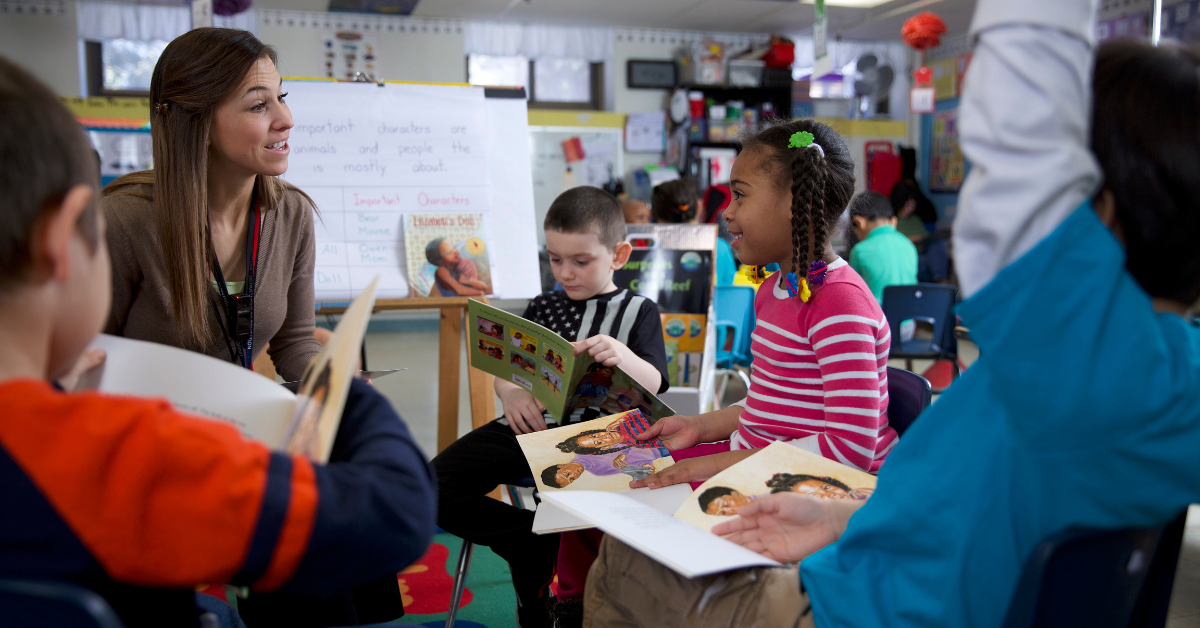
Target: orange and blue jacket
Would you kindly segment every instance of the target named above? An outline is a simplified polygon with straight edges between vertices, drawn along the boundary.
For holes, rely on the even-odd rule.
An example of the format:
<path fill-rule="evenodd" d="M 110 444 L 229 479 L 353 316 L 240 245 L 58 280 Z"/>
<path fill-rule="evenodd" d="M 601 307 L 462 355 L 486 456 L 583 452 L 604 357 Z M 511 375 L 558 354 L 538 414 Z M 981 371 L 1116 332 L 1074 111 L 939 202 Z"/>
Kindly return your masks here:
<path fill-rule="evenodd" d="M 19 380 L 0 385 L 0 578 L 60 579 L 81 583 L 106 597 L 128 625 L 196 625 L 194 586 L 229 583 L 262 591 L 280 590 L 325 597 L 397 572 L 422 555 L 434 532 L 436 482 L 424 458 L 391 405 L 368 384 L 353 382 L 330 460 L 326 466 L 274 451 L 244 438 L 229 424 L 181 414 L 164 401 L 59 392 L 43 381 Z"/>

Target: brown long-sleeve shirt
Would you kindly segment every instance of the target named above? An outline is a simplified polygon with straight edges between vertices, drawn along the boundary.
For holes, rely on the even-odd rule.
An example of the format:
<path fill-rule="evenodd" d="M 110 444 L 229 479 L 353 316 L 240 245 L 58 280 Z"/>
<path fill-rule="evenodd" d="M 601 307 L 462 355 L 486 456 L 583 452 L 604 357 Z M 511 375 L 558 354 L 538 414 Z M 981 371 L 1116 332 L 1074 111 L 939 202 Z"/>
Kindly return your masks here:
<path fill-rule="evenodd" d="M 307 364 L 321 348 L 313 336 L 315 319 L 313 274 L 315 254 L 312 210 L 307 200 L 296 190 L 290 189 L 283 194 L 279 207 L 265 209 L 256 264 L 256 290 L 254 302 L 254 357 L 269 343 L 268 353 L 284 380 L 299 380 Z M 105 333 L 179 347 L 183 344 L 174 319 L 167 273 L 157 235 L 152 200 L 131 194 L 108 195 L 101 200 L 107 222 L 107 241 L 112 261 L 113 305 Z M 218 325 L 213 325 L 214 332 L 202 352 L 225 361 L 230 359 L 228 346 Z M 131 193 L 153 197 L 153 185 L 128 187 Z M 220 306 L 220 295 L 212 288 L 211 297 Z"/>

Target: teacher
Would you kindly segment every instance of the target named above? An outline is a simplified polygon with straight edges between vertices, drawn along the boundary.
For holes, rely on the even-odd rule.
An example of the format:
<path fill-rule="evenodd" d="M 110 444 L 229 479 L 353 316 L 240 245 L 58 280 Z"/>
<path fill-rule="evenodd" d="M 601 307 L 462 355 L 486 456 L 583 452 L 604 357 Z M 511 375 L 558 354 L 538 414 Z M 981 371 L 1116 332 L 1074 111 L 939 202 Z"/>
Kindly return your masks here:
<path fill-rule="evenodd" d="M 276 177 L 288 170 L 288 136 L 293 123 L 276 67 L 276 52 L 246 31 L 201 27 L 176 38 L 165 48 L 153 71 L 150 95 L 154 169 L 122 176 L 105 187 L 103 199 L 113 270 L 113 306 L 106 333 L 185 348 L 249 367 L 264 347 L 285 380 L 298 380 L 321 345 L 314 339 L 314 204 L 305 193 Z"/>

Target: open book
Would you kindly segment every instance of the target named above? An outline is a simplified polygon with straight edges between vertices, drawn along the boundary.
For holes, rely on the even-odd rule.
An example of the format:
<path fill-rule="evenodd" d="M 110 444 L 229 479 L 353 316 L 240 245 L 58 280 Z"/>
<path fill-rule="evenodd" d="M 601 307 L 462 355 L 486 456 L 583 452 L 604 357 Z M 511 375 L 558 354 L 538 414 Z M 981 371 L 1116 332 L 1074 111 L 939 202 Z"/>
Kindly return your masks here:
<path fill-rule="evenodd" d="M 520 317 L 471 299 L 468 310 L 469 346 L 472 366 L 529 390 L 545 407 L 550 414 L 560 420 L 578 406 L 595 406 L 614 414 L 636 409 L 655 420 L 676 414 L 666 404 L 618 367 L 607 367 L 597 363 L 589 354 L 573 355 L 574 346 L 553 331 Z"/>
<path fill-rule="evenodd" d="M 295 394 L 271 380 L 243 367 L 205 355 L 169 346 L 107 335 L 100 335 L 91 346 L 107 351 L 106 361 L 88 378 L 97 378 L 94 387 L 106 393 L 167 398 L 179 410 L 231 422 L 247 437 L 260 441 L 274 449 L 304 455 L 317 462 L 326 462 L 330 454 L 375 298 L 377 277 L 347 308 L 329 341 L 309 364 Z"/>
<path fill-rule="evenodd" d="M 782 442 L 776 442 L 716 475 L 687 496 L 670 517 L 664 513 L 654 494 L 668 489 L 651 490 L 649 497 L 634 499 L 622 494 L 586 491 L 542 493 L 539 513 L 544 509 L 559 521 L 573 517 L 599 528 L 686 577 L 693 577 L 753 566 L 779 566 L 775 562 L 710 533 L 713 526 L 735 515 L 737 509 L 754 499 L 770 493 L 794 492 L 822 498 L 866 500 L 874 489 L 875 477 Z M 673 497 L 664 495 L 663 502 L 673 501 Z"/>
<path fill-rule="evenodd" d="M 593 491 L 620 492 L 636 500 L 646 501 L 653 507 L 669 515 L 690 495 L 686 485 L 653 492 L 646 488 L 628 489 L 629 482 L 662 470 L 675 463 L 660 438 L 640 442 L 635 437 L 658 420 L 638 410 L 632 410 L 624 413 L 541 431 L 518 435 L 517 440 L 530 466 L 539 494 L 563 491 Z M 560 509 L 549 507 L 543 501 L 535 514 L 533 532 L 541 534 L 594 527 L 591 523 L 573 516 Z"/>

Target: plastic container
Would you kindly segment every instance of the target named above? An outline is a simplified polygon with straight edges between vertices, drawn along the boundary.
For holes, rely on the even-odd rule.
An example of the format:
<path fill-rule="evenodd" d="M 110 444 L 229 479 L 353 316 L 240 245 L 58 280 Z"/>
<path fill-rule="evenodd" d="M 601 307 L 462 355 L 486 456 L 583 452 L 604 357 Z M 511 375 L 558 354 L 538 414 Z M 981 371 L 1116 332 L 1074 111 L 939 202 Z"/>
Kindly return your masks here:
<path fill-rule="evenodd" d="M 705 98 L 703 92 L 697 91 L 692 91 L 688 93 L 689 107 L 689 114 L 691 118 L 704 118 L 705 114 Z"/>
<path fill-rule="evenodd" d="M 743 87 L 758 87 L 762 85 L 765 64 L 762 60 L 746 59 L 737 59 L 729 61 L 729 67 L 728 82 L 730 85 Z"/>
<path fill-rule="evenodd" d="M 688 131 L 688 139 L 692 142 L 703 142 L 708 141 L 708 120 L 702 117 L 692 117 L 689 122 Z"/>

